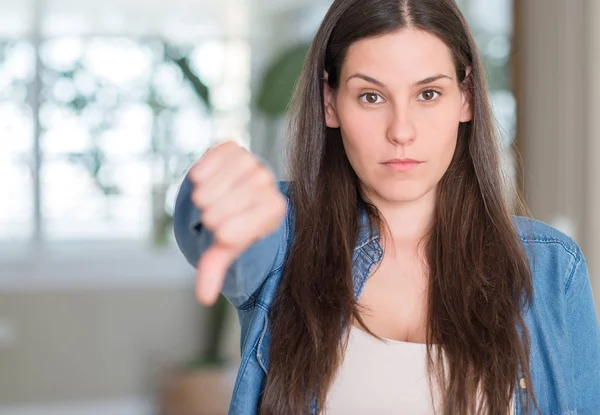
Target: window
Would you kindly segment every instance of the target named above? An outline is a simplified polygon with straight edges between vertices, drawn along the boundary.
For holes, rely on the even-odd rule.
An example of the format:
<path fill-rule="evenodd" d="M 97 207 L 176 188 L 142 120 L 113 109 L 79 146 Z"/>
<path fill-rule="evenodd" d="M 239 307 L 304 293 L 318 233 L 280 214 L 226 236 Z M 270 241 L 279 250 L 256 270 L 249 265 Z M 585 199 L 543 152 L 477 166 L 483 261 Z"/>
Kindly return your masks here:
<path fill-rule="evenodd" d="M 505 170 L 511 181 L 516 180 L 512 149 L 512 145 L 516 135 L 516 117 L 517 111 L 515 98 L 512 89 L 510 76 L 511 70 L 510 65 L 511 43 L 513 32 L 513 0 L 458 0 L 458 4 L 468 20 L 477 42 L 484 61 L 493 113 L 497 121 L 498 131 L 504 147 L 503 159 Z"/>
<path fill-rule="evenodd" d="M 250 61 L 249 25 L 252 18 L 245 1 L 211 2 L 170 1 L 168 11 L 161 2 L 151 4 L 141 0 L 68 3 L 55 0 L 12 2 L 0 1 L 0 195 L 0 244 L 31 243 L 43 246 L 89 242 L 112 246 L 118 241 L 141 245 L 172 246 L 170 222 L 176 188 L 190 163 L 219 138 L 234 138 L 249 146 L 250 98 L 250 69 L 258 66 Z M 485 61 L 494 111 L 505 143 L 507 167 L 512 168 L 510 147 L 515 133 L 516 109 L 508 75 L 512 28 L 512 0 L 458 0 L 474 31 Z M 252 21 L 258 37 L 266 27 L 277 27 L 274 19 L 260 19 L 261 13 L 253 13 Z M 324 12 L 322 3 L 305 6 L 319 12 L 307 15 L 305 24 Z M 272 44 L 285 37 L 273 32 Z M 205 101 L 206 86 L 210 92 L 210 107 Z M 296 12 L 289 14 L 290 21 L 299 17 Z M 297 31 L 310 32 L 304 25 Z M 255 50 L 255 58 L 265 51 Z"/>
<path fill-rule="evenodd" d="M 18 36 L 13 32 L 0 33 L 0 192 L 3 196 L 0 206 L 0 241 L 37 241 L 43 243 L 65 241 L 134 241 L 142 243 L 168 244 L 171 238 L 170 221 L 176 189 L 189 165 L 216 140 L 225 137 L 237 138 L 244 145 L 248 144 L 250 56 L 247 40 L 244 36 L 193 35 L 192 40 L 182 41 L 187 35 L 166 42 L 166 37 L 143 33 L 122 33 L 120 29 L 108 34 L 78 33 L 85 20 L 70 19 L 59 12 L 42 17 L 43 29 L 39 42 L 32 36 Z M 20 12 L 35 12 L 31 7 Z M 187 27 L 179 24 L 180 33 Z"/>
<path fill-rule="evenodd" d="M 33 227 L 31 216 L 33 209 L 32 191 L 33 187 L 30 164 L 33 145 L 33 119 L 31 106 L 28 102 L 28 87 L 34 78 L 34 59 L 31 44 L 23 41 L 6 41 L 0 41 L 0 192 L 3 196 L 0 206 L 0 237 L 4 239 L 13 238 L 24 239 L 32 237 Z"/>

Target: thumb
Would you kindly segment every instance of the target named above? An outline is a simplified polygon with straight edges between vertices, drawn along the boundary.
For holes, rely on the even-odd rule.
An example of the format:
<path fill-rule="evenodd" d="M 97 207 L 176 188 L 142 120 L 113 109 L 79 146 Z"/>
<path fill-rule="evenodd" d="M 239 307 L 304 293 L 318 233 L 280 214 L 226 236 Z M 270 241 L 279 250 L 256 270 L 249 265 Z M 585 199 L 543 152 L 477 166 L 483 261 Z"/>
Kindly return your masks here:
<path fill-rule="evenodd" d="M 196 283 L 196 297 L 203 305 L 211 305 L 215 303 L 222 288 L 227 271 L 239 254 L 231 248 L 221 245 L 217 243 L 210 247 L 200 258 L 197 266 Z"/>

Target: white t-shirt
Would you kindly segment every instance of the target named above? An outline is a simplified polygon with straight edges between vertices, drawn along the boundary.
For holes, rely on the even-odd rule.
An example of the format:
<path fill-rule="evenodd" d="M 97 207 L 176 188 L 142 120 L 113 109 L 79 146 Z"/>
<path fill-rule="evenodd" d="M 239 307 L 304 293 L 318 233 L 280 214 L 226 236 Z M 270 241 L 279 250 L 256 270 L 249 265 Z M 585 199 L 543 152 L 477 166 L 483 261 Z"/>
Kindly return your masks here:
<path fill-rule="evenodd" d="M 381 341 L 353 325 L 349 335 L 349 343 L 341 366 L 329 392 L 325 411 L 325 415 L 352 415 L 356 414 L 383 415 L 397 415 L 401 414 L 420 415 L 433 415 L 438 391 L 431 393 L 427 370 L 426 345 L 392 340 Z M 511 404 L 510 414 L 515 413 Z M 439 405 L 437 413 L 441 413 Z"/>

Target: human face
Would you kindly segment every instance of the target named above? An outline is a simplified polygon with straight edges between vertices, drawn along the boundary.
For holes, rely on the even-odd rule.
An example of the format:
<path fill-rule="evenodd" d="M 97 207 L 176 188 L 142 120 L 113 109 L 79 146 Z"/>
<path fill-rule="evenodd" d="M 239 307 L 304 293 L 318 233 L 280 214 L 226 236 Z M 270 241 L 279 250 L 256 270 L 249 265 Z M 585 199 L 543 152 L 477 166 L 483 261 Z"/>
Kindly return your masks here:
<path fill-rule="evenodd" d="M 427 32 L 413 29 L 403 29 L 393 33 L 357 41 L 349 49 L 341 70 L 339 88 L 332 90 L 325 82 L 326 125 L 331 128 L 340 128 L 346 154 L 361 183 L 363 190 L 371 202 L 404 203 L 418 200 L 428 195 L 434 200 L 434 190 L 449 166 L 456 148 L 459 123 L 472 120 L 469 95 L 460 85 L 456 77 L 456 70 L 449 48 L 437 37 Z"/>

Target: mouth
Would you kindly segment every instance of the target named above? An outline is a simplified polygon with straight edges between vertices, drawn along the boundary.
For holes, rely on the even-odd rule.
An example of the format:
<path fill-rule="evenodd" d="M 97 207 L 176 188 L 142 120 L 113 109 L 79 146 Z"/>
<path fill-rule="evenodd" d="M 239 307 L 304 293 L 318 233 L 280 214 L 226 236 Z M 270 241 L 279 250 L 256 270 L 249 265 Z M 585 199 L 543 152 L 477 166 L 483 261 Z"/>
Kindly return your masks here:
<path fill-rule="evenodd" d="M 391 159 L 386 161 L 381 164 L 394 171 L 401 172 L 407 172 L 412 170 L 418 167 L 423 162 L 409 158 L 403 158 L 401 159 Z"/>

